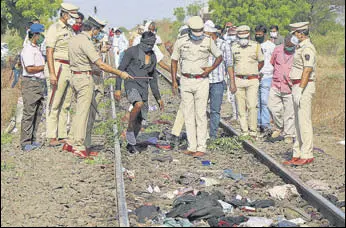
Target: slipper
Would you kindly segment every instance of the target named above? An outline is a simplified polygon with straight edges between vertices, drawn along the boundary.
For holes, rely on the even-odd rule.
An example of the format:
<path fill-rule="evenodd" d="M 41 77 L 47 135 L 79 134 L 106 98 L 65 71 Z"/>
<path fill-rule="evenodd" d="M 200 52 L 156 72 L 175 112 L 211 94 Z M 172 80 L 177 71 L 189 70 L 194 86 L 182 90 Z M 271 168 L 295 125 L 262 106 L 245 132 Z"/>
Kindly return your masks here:
<path fill-rule="evenodd" d="M 65 143 L 62 148 L 63 151 L 72 152 L 73 151 L 72 146 L 73 145 L 70 145 L 66 143 Z"/>
<path fill-rule="evenodd" d="M 160 149 L 166 150 L 170 150 L 171 149 L 171 145 L 169 144 L 157 144 L 156 147 Z"/>
<path fill-rule="evenodd" d="M 198 152 L 200 151 L 194 153 L 191 155 L 195 158 L 197 158 L 202 157 L 206 155 L 206 153 L 202 152 Z"/>
<path fill-rule="evenodd" d="M 62 145 L 62 143 L 58 142 L 52 144 L 50 143 L 49 142 L 48 147 L 57 147 Z"/>
<path fill-rule="evenodd" d="M 182 152 L 186 155 L 191 155 L 195 153 L 196 152 L 194 152 L 187 150 Z"/>
<path fill-rule="evenodd" d="M 89 157 L 86 151 L 85 150 L 81 151 L 77 150 L 73 150 L 75 151 L 71 152 L 81 158 L 86 159 L 84 158 L 88 159 L 93 160 L 93 158 Z"/>

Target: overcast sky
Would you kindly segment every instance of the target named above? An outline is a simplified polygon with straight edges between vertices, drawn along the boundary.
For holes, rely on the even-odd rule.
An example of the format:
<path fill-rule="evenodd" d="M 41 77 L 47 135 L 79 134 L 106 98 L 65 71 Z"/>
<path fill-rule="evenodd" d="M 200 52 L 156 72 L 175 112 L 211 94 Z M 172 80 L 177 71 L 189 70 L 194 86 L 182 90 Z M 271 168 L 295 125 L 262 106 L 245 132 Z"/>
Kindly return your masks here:
<path fill-rule="evenodd" d="M 141 23 L 146 19 L 149 20 L 153 20 L 165 18 L 170 18 L 175 19 L 173 13 L 173 9 L 177 7 L 185 6 L 189 4 L 194 2 L 194 0 L 64 0 L 64 2 L 72 3 L 80 7 L 80 11 L 87 17 L 89 15 L 93 15 L 94 7 L 95 5 L 97 8 L 97 15 L 100 19 L 107 20 L 109 26 L 114 27 L 124 26 L 128 29 L 130 29 Z"/>

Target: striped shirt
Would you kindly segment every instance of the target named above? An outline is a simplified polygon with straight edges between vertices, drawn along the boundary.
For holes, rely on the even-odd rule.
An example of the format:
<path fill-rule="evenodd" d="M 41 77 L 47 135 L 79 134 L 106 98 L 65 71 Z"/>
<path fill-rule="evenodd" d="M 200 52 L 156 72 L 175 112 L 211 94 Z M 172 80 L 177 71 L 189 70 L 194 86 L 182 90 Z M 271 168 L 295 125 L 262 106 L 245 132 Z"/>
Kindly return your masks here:
<path fill-rule="evenodd" d="M 225 41 L 219 38 L 217 38 L 216 42 L 216 46 L 220 49 L 222 53 L 223 59 L 222 63 L 211 73 L 209 75 L 209 82 L 212 83 L 219 83 L 224 81 L 226 76 L 228 73 L 227 69 L 233 66 L 233 57 L 231 47 L 232 46 Z M 209 60 L 211 66 L 214 62 L 216 58 L 212 55 L 210 55 Z"/>

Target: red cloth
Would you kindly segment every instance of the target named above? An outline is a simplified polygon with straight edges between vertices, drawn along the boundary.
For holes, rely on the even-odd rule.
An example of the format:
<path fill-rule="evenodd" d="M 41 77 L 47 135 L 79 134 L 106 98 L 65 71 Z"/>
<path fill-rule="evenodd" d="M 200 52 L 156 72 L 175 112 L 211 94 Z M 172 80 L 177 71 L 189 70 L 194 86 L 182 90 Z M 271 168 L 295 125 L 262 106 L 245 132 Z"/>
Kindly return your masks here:
<path fill-rule="evenodd" d="M 293 85 L 291 83 L 289 74 L 292 67 L 294 54 L 287 54 L 284 50 L 284 46 L 283 44 L 278 46 L 274 49 L 273 55 L 272 53 L 271 64 L 274 66 L 274 70 L 272 82 L 272 88 L 276 89 L 277 91 L 290 94 L 291 90 L 289 85 Z"/>

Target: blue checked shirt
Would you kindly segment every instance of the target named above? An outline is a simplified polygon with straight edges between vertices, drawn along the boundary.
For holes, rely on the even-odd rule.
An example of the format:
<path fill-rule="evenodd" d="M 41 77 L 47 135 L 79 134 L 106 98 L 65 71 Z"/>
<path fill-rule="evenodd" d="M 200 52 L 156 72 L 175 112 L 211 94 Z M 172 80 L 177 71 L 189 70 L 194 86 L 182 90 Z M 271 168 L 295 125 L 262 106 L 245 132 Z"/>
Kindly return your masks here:
<path fill-rule="evenodd" d="M 223 82 L 228 74 L 227 68 L 228 70 L 228 68 L 233 66 L 233 57 L 231 47 L 232 46 L 225 41 L 219 38 L 217 38 L 216 43 L 217 47 L 221 50 L 223 56 L 223 60 L 221 64 L 211 73 L 209 75 L 209 82 L 212 83 L 218 83 Z M 210 55 L 209 60 L 211 66 L 214 62 L 216 58 L 212 55 Z"/>

